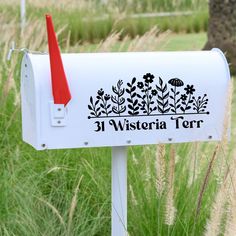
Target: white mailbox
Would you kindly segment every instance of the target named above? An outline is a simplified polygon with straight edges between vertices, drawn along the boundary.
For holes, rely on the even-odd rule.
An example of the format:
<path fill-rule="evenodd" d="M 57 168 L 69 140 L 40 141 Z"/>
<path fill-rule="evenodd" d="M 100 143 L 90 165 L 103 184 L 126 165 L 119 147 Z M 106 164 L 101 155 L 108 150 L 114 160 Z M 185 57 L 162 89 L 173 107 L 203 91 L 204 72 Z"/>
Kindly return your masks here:
<path fill-rule="evenodd" d="M 66 106 L 62 104 L 54 104 L 52 90 L 49 55 L 25 54 L 22 63 L 21 84 L 22 106 L 23 140 L 38 150 L 49 149 L 112 146 L 118 146 L 185 142 L 215 140 L 220 140 L 223 132 L 223 124 L 227 100 L 227 93 L 230 80 L 229 68 L 223 53 L 218 48 L 210 51 L 176 52 L 114 53 L 96 53 L 62 54 L 62 59 L 72 99 Z"/>

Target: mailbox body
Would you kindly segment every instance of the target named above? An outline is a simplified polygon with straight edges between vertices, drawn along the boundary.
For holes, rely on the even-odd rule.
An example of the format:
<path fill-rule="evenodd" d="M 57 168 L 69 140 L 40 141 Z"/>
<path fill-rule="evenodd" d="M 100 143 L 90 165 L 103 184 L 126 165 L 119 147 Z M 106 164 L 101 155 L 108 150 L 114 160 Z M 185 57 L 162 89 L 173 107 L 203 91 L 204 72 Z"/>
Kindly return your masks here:
<path fill-rule="evenodd" d="M 187 52 L 110 53 L 96 53 L 62 54 L 63 63 L 71 93 L 72 99 L 65 108 L 61 103 L 54 105 L 52 93 L 49 55 L 25 54 L 22 62 L 21 83 L 22 109 L 23 140 L 38 150 L 49 149 L 112 146 L 118 146 L 185 142 L 215 140 L 220 140 L 222 135 L 230 76 L 227 62 L 221 50 L 216 49 L 211 51 Z"/>

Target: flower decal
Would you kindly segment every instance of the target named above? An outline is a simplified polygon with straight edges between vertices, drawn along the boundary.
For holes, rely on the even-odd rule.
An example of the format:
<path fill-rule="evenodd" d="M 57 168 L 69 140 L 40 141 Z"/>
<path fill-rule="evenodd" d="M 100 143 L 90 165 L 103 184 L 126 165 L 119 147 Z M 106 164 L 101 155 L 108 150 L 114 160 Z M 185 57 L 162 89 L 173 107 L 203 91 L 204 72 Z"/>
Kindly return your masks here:
<path fill-rule="evenodd" d="M 174 77 L 166 81 L 159 77 L 155 77 L 154 74 L 146 73 L 141 78 L 134 77 L 123 85 L 123 80 L 119 80 L 115 85 L 111 86 L 111 88 L 108 92 L 101 88 L 97 91 L 96 95 L 90 97 L 88 107 L 90 113 L 89 114 L 88 119 L 97 118 L 119 117 L 150 116 L 172 115 L 203 114 L 210 114 L 207 109 L 209 101 L 207 94 L 198 94 L 196 91 L 195 85 L 184 83 L 181 79 Z"/>
<path fill-rule="evenodd" d="M 185 90 L 187 95 L 193 95 L 194 91 L 195 93 L 194 85 L 187 85 L 186 88 L 183 89 Z"/>
<path fill-rule="evenodd" d="M 194 93 L 195 92 L 194 85 L 185 85 L 187 86 L 183 89 L 186 91 L 186 94 L 181 95 L 182 102 L 182 106 L 180 108 L 183 113 L 187 113 L 185 112 L 189 110 L 192 108 L 192 104 L 194 100 L 193 101 L 192 96 Z"/>
<path fill-rule="evenodd" d="M 152 83 L 154 79 L 154 75 L 150 73 L 148 73 L 144 75 L 143 78 L 144 79 L 146 83 Z"/>
<path fill-rule="evenodd" d="M 154 97 L 155 96 L 157 95 L 157 90 L 152 90 L 151 93 Z"/>
<path fill-rule="evenodd" d="M 99 92 L 97 92 L 99 96 L 103 96 L 104 94 L 104 92 L 102 88 L 99 90 L 97 91 Z"/>
<path fill-rule="evenodd" d="M 177 78 L 173 78 L 169 80 L 168 83 L 175 87 L 180 87 L 184 85 L 183 81 Z"/>
<path fill-rule="evenodd" d="M 179 96 L 180 92 L 175 89 L 178 87 L 180 87 L 184 85 L 183 81 L 177 78 L 173 78 L 171 79 L 167 82 L 175 88 L 171 88 L 172 95 L 170 95 L 170 99 L 172 99 L 172 103 L 170 103 L 171 109 L 172 112 L 177 113 L 177 111 L 180 107 L 181 105 L 179 104 L 180 102 Z"/>
<path fill-rule="evenodd" d="M 110 95 L 106 94 L 105 94 L 103 89 L 101 89 L 97 91 L 97 97 L 96 95 L 97 100 L 95 104 L 94 105 L 100 105 L 99 109 L 97 110 L 101 113 L 99 114 L 103 114 L 107 117 L 112 111 L 111 110 L 111 104 L 108 104 L 108 100 L 110 99 Z M 92 106 L 93 104 L 91 103 Z M 93 112 L 95 113 L 94 110 Z"/>
<path fill-rule="evenodd" d="M 105 101 L 108 101 L 110 99 L 110 95 L 106 94 L 104 97 Z"/>
<path fill-rule="evenodd" d="M 182 94 L 181 96 L 181 100 L 186 101 L 187 99 L 187 95 L 186 94 Z"/>
<path fill-rule="evenodd" d="M 153 74 L 149 73 L 145 73 L 147 74 L 143 75 L 144 83 L 140 84 L 140 82 L 138 82 L 137 86 L 141 89 L 141 93 L 144 95 L 138 94 L 137 93 L 137 97 L 141 100 L 138 104 L 140 108 L 144 114 L 149 115 L 153 112 L 157 110 L 157 106 L 156 106 L 154 101 L 153 100 L 153 96 L 155 96 L 157 92 L 153 91 L 156 89 L 153 90 L 151 85 L 149 84 L 152 83 L 153 83 L 154 79 L 155 78 Z"/>
<path fill-rule="evenodd" d="M 144 85 L 143 82 L 138 82 L 137 85 L 138 88 L 141 89 L 145 86 Z"/>

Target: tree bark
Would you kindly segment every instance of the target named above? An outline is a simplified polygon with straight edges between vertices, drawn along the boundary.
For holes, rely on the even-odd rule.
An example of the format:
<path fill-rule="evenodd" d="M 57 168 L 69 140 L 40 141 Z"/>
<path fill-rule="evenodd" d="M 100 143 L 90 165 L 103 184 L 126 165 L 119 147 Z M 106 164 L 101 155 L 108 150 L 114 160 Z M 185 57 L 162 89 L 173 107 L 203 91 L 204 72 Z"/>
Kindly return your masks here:
<path fill-rule="evenodd" d="M 210 18 L 209 16 L 208 35 L 208 41 L 204 47 L 204 50 L 208 50 L 216 47 L 221 49 L 225 53 L 229 63 L 230 63 L 230 68 L 232 73 L 236 74 L 236 0 L 210 0 L 209 5 L 209 12 Z"/>

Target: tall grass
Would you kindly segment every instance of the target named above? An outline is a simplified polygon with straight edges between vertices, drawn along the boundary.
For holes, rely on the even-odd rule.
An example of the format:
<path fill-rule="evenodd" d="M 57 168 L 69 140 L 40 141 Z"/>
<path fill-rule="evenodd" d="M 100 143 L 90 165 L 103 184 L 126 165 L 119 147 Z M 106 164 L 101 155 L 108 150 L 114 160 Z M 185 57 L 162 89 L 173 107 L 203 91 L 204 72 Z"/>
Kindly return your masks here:
<path fill-rule="evenodd" d="M 52 14 L 55 24 L 59 27 L 64 26 L 66 27 L 61 37 L 61 41 L 70 33 L 70 44 L 74 45 L 79 42 L 83 42 L 87 41 L 94 42 L 98 42 L 110 35 L 113 31 L 118 32 L 122 30 L 120 37 L 121 41 L 126 36 L 133 38 L 138 35 L 141 36 L 155 26 L 159 28 L 162 31 L 170 30 L 177 33 L 187 32 L 188 33 L 206 31 L 208 23 L 208 14 L 206 1 L 192 1 L 188 0 L 176 1 L 152 1 L 150 0 L 142 1 L 141 7 L 139 11 L 142 13 L 147 11 L 149 12 L 188 10 L 193 10 L 193 13 L 189 15 L 166 17 L 161 17 L 153 15 L 152 17 L 137 15 L 134 19 L 132 15 L 136 12 L 134 7 L 128 7 L 131 5 L 140 4 L 140 1 L 134 1 L 129 3 L 117 1 L 109 1 L 109 5 L 92 4 L 93 1 L 81 1 L 69 0 L 64 0 L 56 4 L 52 1 L 27 1 L 27 19 L 30 21 L 38 19 L 44 20 L 42 16 L 48 12 Z M 12 5 L 7 2 L 9 1 L 0 2 L 0 12 L 2 15 L 7 8 L 10 18 L 15 15 L 16 21 L 20 22 L 20 9 L 18 4 Z M 124 5 L 123 10 L 119 10 L 120 3 Z M 154 6 L 147 10 L 144 6 Z"/>
<path fill-rule="evenodd" d="M 208 0 L 175 0 L 177 1 L 169 0 L 78 0 L 64 0 L 57 2 L 58 1 L 36 0 L 27 0 L 27 4 L 37 8 L 53 7 L 60 10 L 64 8 L 71 9 L 79 9 L 83 11 L 88 10 L 86 11 L 100 12 L 98 11 L 105 12 L 122 12 L 126 11 L 131 12 L 153 12 L 168 11 L 191 10 L 200 10 L 205 9 L 208 5 Z M 1 0 L 2 4 L 13 5 L 19 5 L 21 1 L 15 0 Z"/>
<path fill-rule="evenodd" d="M 0 48 L 1 52 L 0 73 L 0 206 L 0 235 L 46 235 L 51 236 L 60 235 L 99 236 L 110 235 L 111 187 L 111 165 L 110 148 L 105 148 L 70 150 L 51 150 L 38 152 L 21 141 L 21 121 L 19 97 L 20 77 L 20 63 L 22 55 L 15 53 L 10 62 L 6 61 L 7 50 L 14 39 L 19 47 L 28 47 L 33 50 L 46 51 L 47 47 L 44 22 L 31 18 L 23 36 L 17 26 L 17 19 L 9 17 L 7 12 L 0 17 Z M 128 204 L 128 227 L 129 235 L 134 236 L 175 235 L 188 236 L 213 235 L 208 232 L 215 232 L 226 235 L 234 235 L 235 231 L 235 149 L 233 145 L 225 148 L 229 144 L 225 143 L 193 143 L 166 145 L 153 145 L 142 147 L 130 147 L 128 154 L 128 179 L 129 183 Z M 120 33 L 114 33 L 96 45 L 69 45 L 70 35 L 64 34 L 65 29 L 56 27 L 63 51 L 71 52 L 98 51 L 152 51 L 166 42 L 170 36 L 170 32 L 162 33 L 155 28 L 141 36 L 137 36 L 133 41 L 127 36 L 120 42 Z M 235 125 L 231 131 L 235 136 Z M 232 144 L 235 141 L 233 135 Z M 226 167 L 221 169 L 222 164 Z"/>

